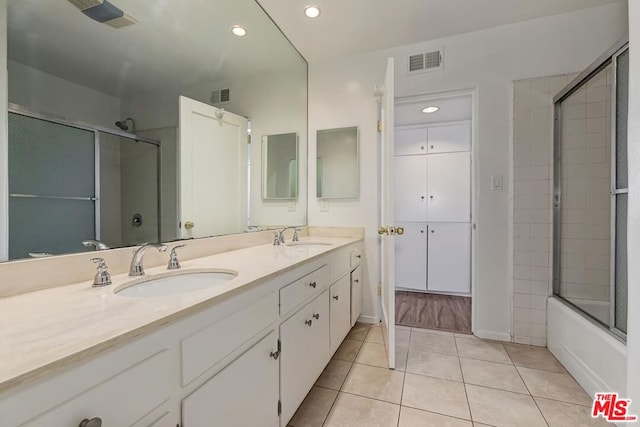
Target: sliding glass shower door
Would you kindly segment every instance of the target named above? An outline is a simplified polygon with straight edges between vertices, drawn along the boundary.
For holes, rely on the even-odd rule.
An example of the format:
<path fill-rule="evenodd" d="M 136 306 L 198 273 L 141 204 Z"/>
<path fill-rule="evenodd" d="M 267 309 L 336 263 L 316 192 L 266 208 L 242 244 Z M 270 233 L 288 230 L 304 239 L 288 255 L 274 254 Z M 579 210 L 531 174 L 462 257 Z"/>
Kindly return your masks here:
<path fill-rule="evenodd" d="M 581 75 L 555 98 L 554 231 L 554 294 L 605 326 L 618 336 L 624 337 L 626 333 L 627 301 L 627 253 L 626 249 L 627 161 L 626 145 L 628 73 L 628 44 L 611 52 Z"/>

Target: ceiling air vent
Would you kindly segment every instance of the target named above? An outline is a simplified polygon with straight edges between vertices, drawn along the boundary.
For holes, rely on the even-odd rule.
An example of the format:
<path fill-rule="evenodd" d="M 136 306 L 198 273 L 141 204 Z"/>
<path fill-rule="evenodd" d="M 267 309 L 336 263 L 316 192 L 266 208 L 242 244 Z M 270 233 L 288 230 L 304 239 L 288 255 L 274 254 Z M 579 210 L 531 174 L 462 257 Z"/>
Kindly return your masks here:
<path fill-rule="evenodd" d="M 212 104 L 225 104 L 230 102 L 231 101 L 230 96 L 230 90 L 231 89 L 227 88 L 226 89 L 216 90 L 211 93 L 211 95 L 210 100 Z"/>
<path fill-rule="evenodd" d="M 424 53 L 411 54 L 408 59 L 408 72 L 411 73 L 438 71 L 443 69 L 443 49 Z"/>

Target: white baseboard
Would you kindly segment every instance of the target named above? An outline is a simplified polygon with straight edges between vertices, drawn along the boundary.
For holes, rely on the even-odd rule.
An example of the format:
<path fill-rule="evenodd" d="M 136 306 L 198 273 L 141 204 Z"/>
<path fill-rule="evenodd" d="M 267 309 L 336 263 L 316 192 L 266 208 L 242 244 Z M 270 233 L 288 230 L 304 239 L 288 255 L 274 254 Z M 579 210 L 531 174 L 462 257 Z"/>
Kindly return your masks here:
<path fill-rule="evenodd" d="M 364 315 L 360 315 L 358 319 L 358 322 L 373 324 L 375 324 L 380 323 L 380 319 L 374 316 Z"/>
<path fill-rule="evenodd" d="M 512 341 L 510 333 L 505 333 L 490 331 L 486 331 L 480 330 L 474 332 L 474 335 L 478 337 L 478 338 L 491 340 L 498 341 L 510 342 Z"/>

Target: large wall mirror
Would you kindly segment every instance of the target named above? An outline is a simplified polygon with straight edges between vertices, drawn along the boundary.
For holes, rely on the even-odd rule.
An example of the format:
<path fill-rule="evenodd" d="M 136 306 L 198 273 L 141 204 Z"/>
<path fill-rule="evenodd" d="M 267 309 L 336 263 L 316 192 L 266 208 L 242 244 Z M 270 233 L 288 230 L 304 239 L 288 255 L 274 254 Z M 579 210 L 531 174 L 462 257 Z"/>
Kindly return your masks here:
<path fill-rule="evenodd" d="M 286 225 L 305 225 L 307 220 L 307 64 L 255 0 L 158 2 L 154 0 L 7 0 L 8 150 L 0 155 L 8 161 L 9 173 L 0 180 L 9 190 L 7 212 L 0 212 L 0 224 L 8 224 L 7 241 L 0 241 L 0 260 L 47 256 L 160 241 L 240 233 Z M 271 163 L 262 160 L 262 135 L 270 135 L 268 143 Z M 277 172 L 272 185 L 262 186 L 267 173 L 266 166 Z M 233 27 L 242 27 L 246 33 L 242 38 L 233 34 Z M 295 155 L 276 150 L 290 150 L 295 136 Z"/>
<path fill-rule="evenodd" d="M 263 198 L 268 200 L 281 199 L 296 199 L 298 192 L 298 137 L 296 133 L 288 133 L 275 135 L 263 136 L 262 141 L 263 181 L 262 185 L 263 191 Z"/>
<path fill-rule="evenodd" d="M 359 166 L 358 133 L 358 127 L 341 128 L 321 130 L 317 130 L 317 160 L 316 193 L 318 198 L 333 199 L 355 199 L 359 197 Z"/>

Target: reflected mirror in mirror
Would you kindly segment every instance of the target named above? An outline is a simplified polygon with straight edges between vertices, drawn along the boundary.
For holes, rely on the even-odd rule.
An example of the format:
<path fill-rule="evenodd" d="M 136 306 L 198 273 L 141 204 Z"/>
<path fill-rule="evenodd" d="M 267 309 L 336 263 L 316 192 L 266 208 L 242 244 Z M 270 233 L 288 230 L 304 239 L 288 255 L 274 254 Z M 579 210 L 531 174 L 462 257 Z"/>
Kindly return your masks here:
<path fill-rule="evenodd" d="M 298 191 L 298 137 L 296 133 L 288 133 L 286 134 L 271 135 L 262 137 L 263 185 L 263 198 L 272 200 L 275 199 L 296 199 Z"/>
<path fill-rule="evenodd" d="M 60 0 L 7 0 L 7 59 L 8 99 L 15 122 L 27 121 L 27 128 L 9 134 L 9 152 L 0 153 L 0 162 L 13 163 L 16 176 L 0 178 L 0 187 L 10 188 L 9 206 L 9 218 L 0 218 L 0 223 L 9 225 L 7 241 L 0 241 L 0 260 L 95 250 L 95 245 L 83 246 L 82 241 L 99 240 L 110 248 L 149 242 L 239 233 L 279 226 L 306 224 L 307 86 L 307 64 L 255 0 L 158 2 L 153 0 L 110 0 L 111 6 L 121 10 L 127 19 L 97 22 L 75 5 L 83 2 Z M 285 127 L 298 136 L 297 165 L 296 200 L 263 198 L 261 144 L 246 144 L 250 135 L 270 135 Z M 185 120 L 191 122 L 191 138 L 204 138 L 210 145 L 205 152 L 193 144 L 184 147 Z M 37 152 L 12 161 L 14 147 L 21 147 L 20 138 L 32 138 L 26 143 Z M 180 99 L 192 100 L 203 120 L 193 121 L 194 114 L 181 115 Z M 190 182 L 206 189 L 189 195 L 180 190 Z M 230 29 L 238 25 L 248 30 L 245 37 L 236 37 Z M 179 161 L 187 149 L 198 164 Z M 16 165 L 33 174 L 26 178 L 17 172 Z M 52 196 L 37 199 L 28 195 Z M 233 185 L 205 185 L 232 182 Z"/>
<path fill-rule="evenodd" d="M 353 127 L 321 130 L 317 131 L 317 197 L 331 199 L 351 199 L 359 197 L 359 174 L 358 127 Z"/>

